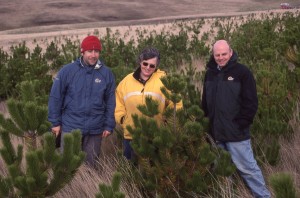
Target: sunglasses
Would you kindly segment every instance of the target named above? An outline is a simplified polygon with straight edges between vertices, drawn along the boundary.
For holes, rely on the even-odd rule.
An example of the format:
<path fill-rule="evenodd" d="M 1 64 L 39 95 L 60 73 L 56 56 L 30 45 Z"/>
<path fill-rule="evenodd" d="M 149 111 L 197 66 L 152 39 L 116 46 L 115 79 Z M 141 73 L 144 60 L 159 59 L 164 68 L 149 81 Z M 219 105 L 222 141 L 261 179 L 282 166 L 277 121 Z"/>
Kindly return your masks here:
<path fill-rule="evenodd" d="M 146 63 L 148 62 L 142 62 L 142 65 L 146 67 L 149 65 L 150 68 L 155 68 L 156 66 L 157 65 Z"/>

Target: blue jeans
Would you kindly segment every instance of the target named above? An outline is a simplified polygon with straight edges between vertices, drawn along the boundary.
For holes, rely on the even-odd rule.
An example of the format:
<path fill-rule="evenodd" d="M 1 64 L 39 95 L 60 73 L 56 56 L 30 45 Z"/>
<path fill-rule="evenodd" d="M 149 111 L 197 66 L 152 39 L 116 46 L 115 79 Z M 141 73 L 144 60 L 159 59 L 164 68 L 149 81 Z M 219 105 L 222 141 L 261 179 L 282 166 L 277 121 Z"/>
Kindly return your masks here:
<path fill-rule="evenodd" d="M 222 148 L 226 150 L 231 154 L 231 158 L 233 162 L 237 168 L 240 174 L 244 181 L 251 191 L 254 197 L 259 198 L 269 198 L 271 197 L 270 193 L 266 187 L 264 179 L 261 171 L 257 164 L 257 163 L 254 157 L 251 145 L 251 143 L 250 139 L 248 140 L 237 142 L 218 142 L 217 140 L 217 145 Z"/>
<path fill-rule="evenodd" d="M 130 144 L 131 140 L 125 139 L 123 141 L 123 147 L 124 151 L 123 149 L 123 154 L 126 158 L 126 159 L 130 160 L 134 158 L 135 156 L 134 152 Z"/>

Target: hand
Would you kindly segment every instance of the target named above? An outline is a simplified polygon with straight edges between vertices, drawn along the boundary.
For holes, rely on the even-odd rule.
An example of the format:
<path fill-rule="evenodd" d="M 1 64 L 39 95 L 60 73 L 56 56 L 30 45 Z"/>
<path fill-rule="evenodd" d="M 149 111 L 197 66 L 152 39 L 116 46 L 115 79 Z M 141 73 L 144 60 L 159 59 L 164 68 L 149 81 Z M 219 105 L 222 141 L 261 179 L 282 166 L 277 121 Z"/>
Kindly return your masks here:
<path fill-rule="evenodd" d="M 112 132 L 110 132 L 106 130 L 104 130 L 102 134 L 102 138 L 106 138 L 107 137 L 112 134 L 110 133 Z"/>
<path fill-rule="evenodd" d="M 59 125 L 60 126 L 52 127 L 51 131 L 52 129 L 52 133 L 54 133 L 56 137 L 58 136 L 61 130 L 61 126 Z"/>

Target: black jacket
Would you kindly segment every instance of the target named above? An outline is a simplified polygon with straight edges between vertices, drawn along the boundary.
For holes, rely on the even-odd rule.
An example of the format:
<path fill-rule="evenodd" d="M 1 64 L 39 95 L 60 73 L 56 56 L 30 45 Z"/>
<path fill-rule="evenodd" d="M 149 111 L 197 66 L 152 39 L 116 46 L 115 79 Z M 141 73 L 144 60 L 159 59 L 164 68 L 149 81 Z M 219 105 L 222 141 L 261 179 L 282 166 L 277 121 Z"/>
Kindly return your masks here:
<path fill-rule="evenodd" d="M 258 103 L 255 80 L 250 70 L 245 66 L 237 62 L 237 54 L 234 52 L 227 65 L 220 70 L 217 68 L 217 64 L 212 56 L 207 65 L 207 69 L 204 81 L 204 85 L 202 97 L 202 107 L 206 115 L 210 120 L 210 124 L 211 126 L 210 131 L 213 137 L 216 141 L 229 142 L 233 142 L 246 140 L 250 138 L 250 133 L 249 128 L 252 123 L 258 107 Z"/>

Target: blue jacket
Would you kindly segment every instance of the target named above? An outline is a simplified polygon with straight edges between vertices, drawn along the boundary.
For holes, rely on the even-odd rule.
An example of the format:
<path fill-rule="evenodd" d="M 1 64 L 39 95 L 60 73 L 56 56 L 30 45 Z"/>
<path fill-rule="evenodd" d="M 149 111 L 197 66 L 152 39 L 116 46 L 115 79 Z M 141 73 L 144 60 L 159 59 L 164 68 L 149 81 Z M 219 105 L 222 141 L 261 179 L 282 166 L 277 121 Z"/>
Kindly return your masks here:
<path fill-rule="evenodd" d="M 65 65 L 58 73 L 57 77 L 55 77 L 49 97 L 48 108 L 48 120 L 52 123 L 52 127 L 59 126 L 60 124 L 62 132 L 69 132 L 74 129 L 80 129 L 83 134 L 100 134 L 105 130 L 112 132 L 115 126 L 115 119 L 114 115 L 115 107 L 115 79 L 109 68 L 99 61 L 96 67 L 84 66 L 79 57 L 75 62 Z"/>

